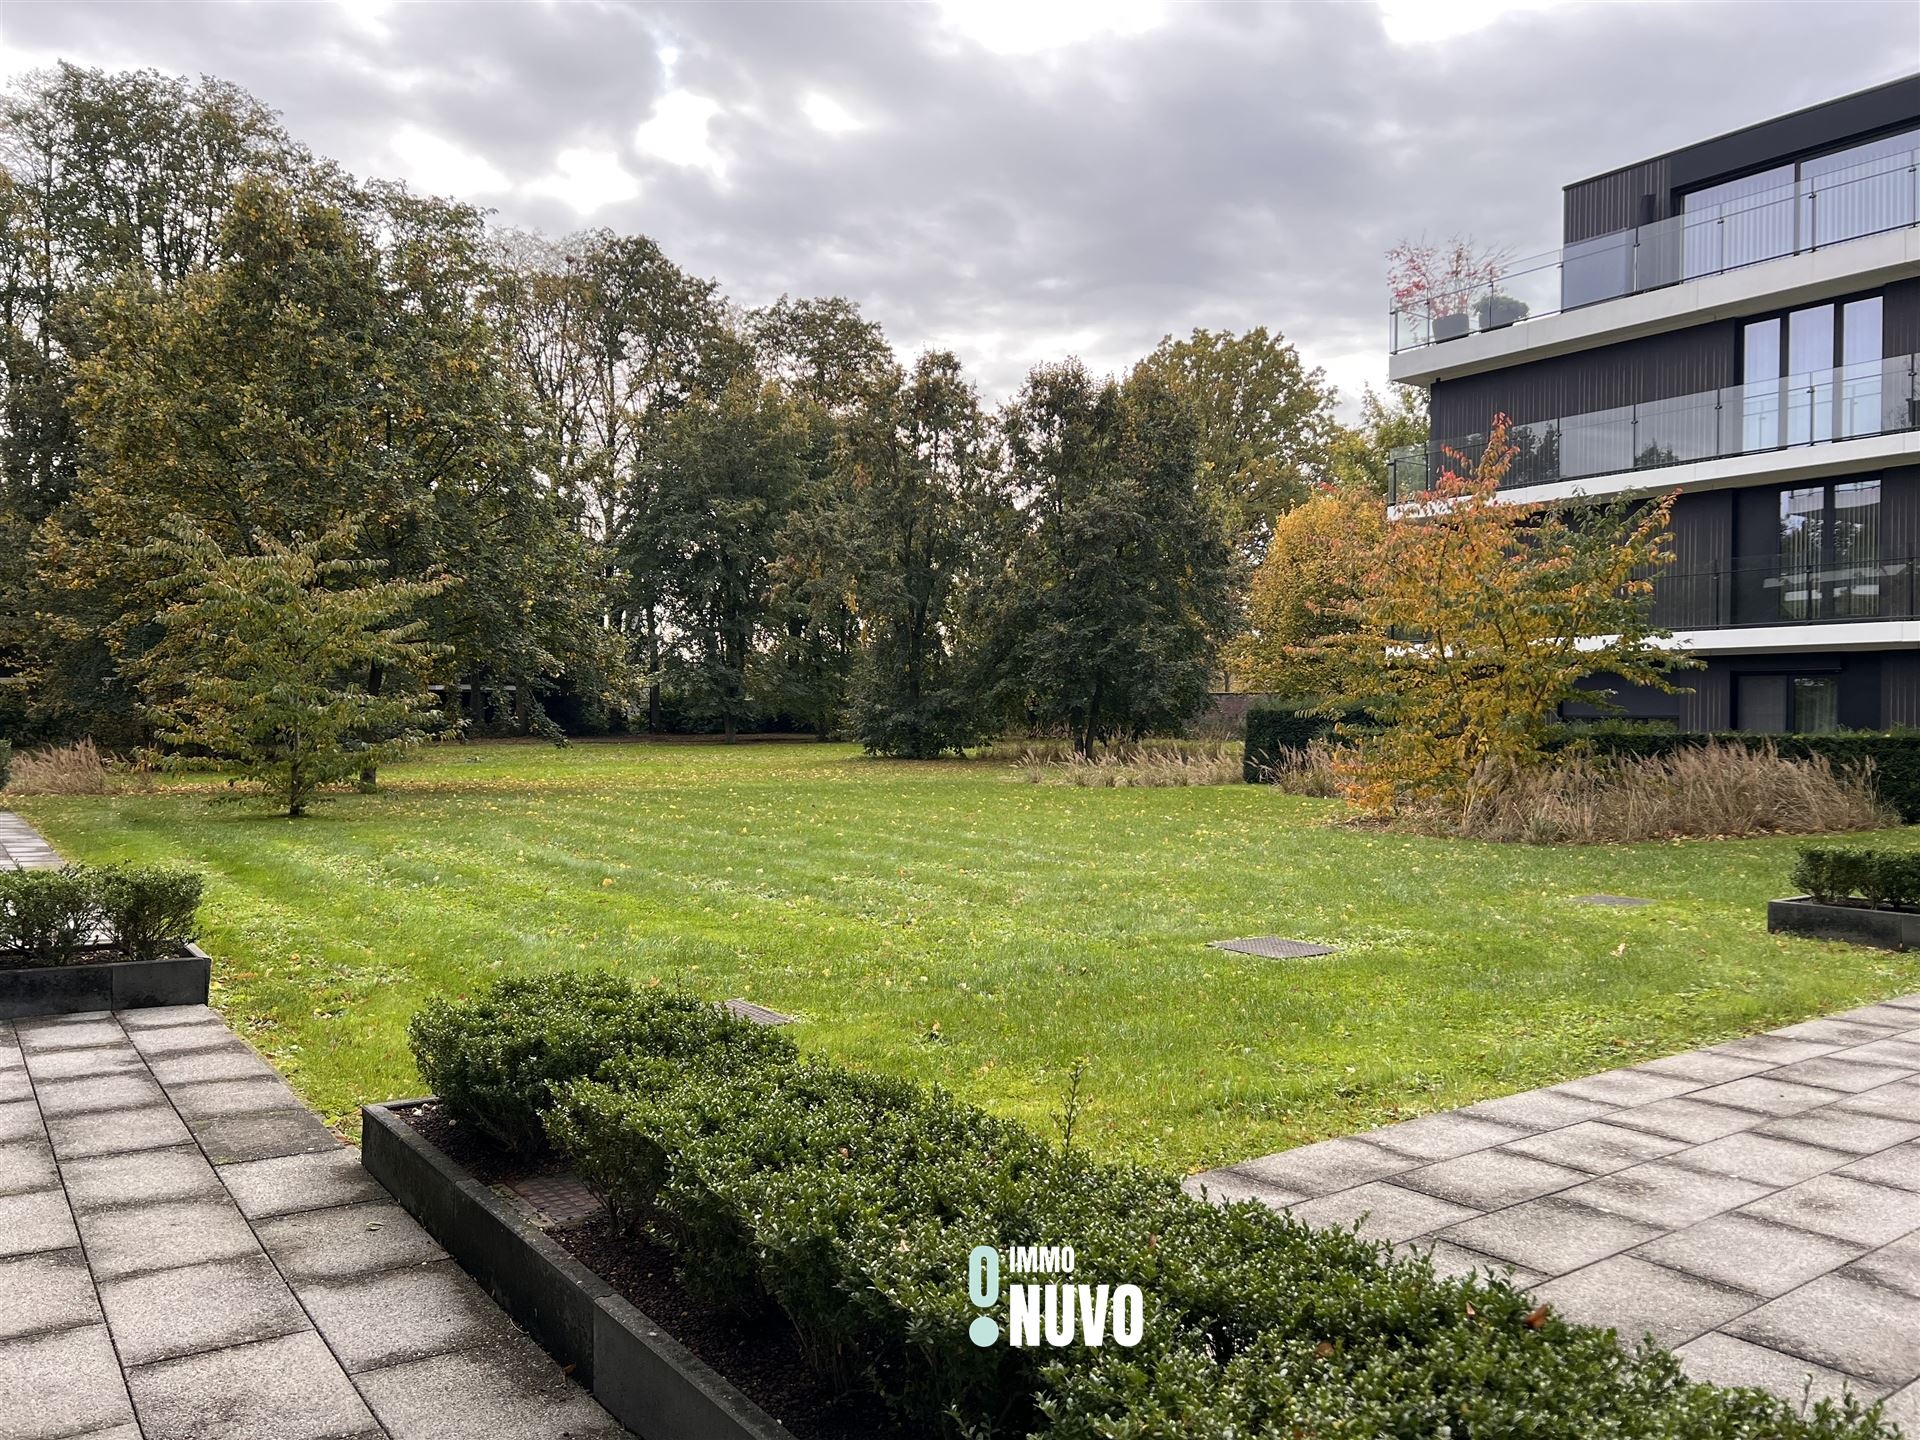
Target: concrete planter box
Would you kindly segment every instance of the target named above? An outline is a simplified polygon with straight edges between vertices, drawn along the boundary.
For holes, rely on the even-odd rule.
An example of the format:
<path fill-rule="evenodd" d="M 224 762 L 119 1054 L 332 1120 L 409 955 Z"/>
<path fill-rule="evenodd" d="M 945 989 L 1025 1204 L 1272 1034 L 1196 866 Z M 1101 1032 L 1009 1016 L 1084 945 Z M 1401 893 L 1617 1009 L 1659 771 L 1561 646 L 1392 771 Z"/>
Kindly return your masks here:
<path fill-rule="evenodd" d="M 209 1001 L 210 957 L 190 943 L 182 955 L 151 960 L 111 960 L 63 966 L 9 967 L 0 957 L 0 1019 L 162 1006 L 203 1005 Z"/>
<path fill-rule="evenodd" d="M 1769 932 L 1848 942 L 1899 951 L 1920 948 L 1920 913 L 1876 908 L 1865 905 L 1821 904 L 1805 896 L 1768 901 L 1767 926 Z"/>
<path fill-rule="evenodd" d="M 792 1440 L 791 1433 L 579 1262 L 505 1200 L 474 1179 L 410 1127 L 399 1112 L 426 1102 L 415 1100 L 363 1107 L 362 1163 L 455 1259 L 584 1386 L 614 1418 L 644 1440 Z"/>

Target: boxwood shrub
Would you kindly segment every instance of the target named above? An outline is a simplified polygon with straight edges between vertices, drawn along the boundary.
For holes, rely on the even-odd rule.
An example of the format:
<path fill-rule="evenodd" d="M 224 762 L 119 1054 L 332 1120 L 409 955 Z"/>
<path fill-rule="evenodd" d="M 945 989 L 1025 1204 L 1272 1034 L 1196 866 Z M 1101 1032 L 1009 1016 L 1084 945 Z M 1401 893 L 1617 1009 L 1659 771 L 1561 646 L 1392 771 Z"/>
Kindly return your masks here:
<path fill-rule="evenodd" d="M 1799 851 L 1790 882 L 1819 902 L 1829 904 L 1857 897 L 1872 905 L 1884 907 L 1920 907 L 1920 855 L 1858 848 L 1809 847 Z"/>
<path fill-rule="evenodd" d="M 73 964 L 101 943 L 127 959 L 151 959 L 178 952 L 195 937 L 203 883 L 198 873 L 169 867 L 119 865 L 96 868 L 72 866 L 57 870 L 0 871 L 0 952 L 14 952 L 34 966 Z"/>
<path fill-rule="evenodd" d="M 793 1045 L 783 1036 L 693 997 L 656 988 L 642 989 L 610 971 L 588 970 L 502 979 L 468 1001 L 429 1001 L 409 1022 L 409 1039 L 422 1077 L 454 1114 L 508 1148 L 531 1154 L 545 1145 L 542 1114 L 551 1105 L 555 1086 L 593 1075 L 606 1063 L 632 1052 L 677 1057 L 708 1049 L 741 1051 L 771 1060 L 791 1059 Z"/>
<path fill-rule="evenodd" d="M 978 1437 L 1043 1435 L 1061 1440 L 1144 1440 L 1148 1437 L 1451 1437 L 1455 1440 L 1841 1440 L 1890 1436 L 1857 1402 L 1822 1402 L 1806 1412 L 1756 1391 L 1728 1392 L 1688 1382 L 1671 1356 L 1650 1347 L 1622 1348 L 1610 1332 L 1568 1325 L 1496 1277 L 1442 1278 L 1427 1262 L 1340 1230 L 1312 1230 L 1253 1201 L 1218 1207 L 1186 1194 L 1171 1176 L 1094 1161 L 939 1091 L 800 1058 L 785 1044 L 686 1043 L 675 1025 L 652 1018 L 642 1005 L 633 1032 L 610 1020 L 599 1036 L 604 1060 L 576 1059 L 573 1078 L 556 1079 L 570 1038 L 539 1048 L 544 1100 L 530 1084 L 511 1098 L 540 1112 L 553 1141 L 626 1224 L 642 1226 L 668 1248 L 689 1287 L 748 1312 L 771 1303 L 787 1315 L 820 1376 L 881 1395 L 907 1434 Z M 1145 1333 L 1136 1348 L 974 1346 L 968 1336 L 967 1255 L 977 1245 L 1073 1245 L 1073 1284 L 1138 1284 L 1146 1298 Z M 436 1013 L 422 1033 L 445 1054 L 462 1024 L 499 1042 L 502 1004 L 530 994 L 548 1016 L 629 1004 L 609 981 L 572 978 L 566 1004 L 533 981 Z"/>

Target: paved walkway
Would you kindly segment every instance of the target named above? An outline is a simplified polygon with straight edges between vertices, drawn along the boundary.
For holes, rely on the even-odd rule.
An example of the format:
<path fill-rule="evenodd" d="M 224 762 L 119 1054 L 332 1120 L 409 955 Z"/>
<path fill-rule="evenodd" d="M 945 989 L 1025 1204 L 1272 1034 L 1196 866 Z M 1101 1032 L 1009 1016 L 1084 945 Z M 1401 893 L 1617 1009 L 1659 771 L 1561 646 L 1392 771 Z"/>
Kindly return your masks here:
<path fill-rule="evenodd" d="M 1217 1198 L 1257 1198 L 1313 1224 L 1363 1223 L 1363 1233 L 1429 1252 L 1440 1270 L 1504 1269 L 1567 1317 L 1654 1337 L 1676 1351 L 1692 1375 L 1724 1384 L 1758 1385 L 1798 1401 L 1810 1376 L 1815 1398 L 1848 1389 L 1866 1398 L 1888 1397 L 1888 1417 L 1920 1437 L 1920 994 L 1668 1058 L 1311 1145 L 1193 1177 Z"/>
<path fill-rule="evenodd" d="M 340 1143 L 256 1054 L 204 1006 L 0 1022 L 0 1440 L 518 1440 L 606 1440 L 627 1435 L 510 1321 L 361 1168 L 357 1151 Z"/>
<path fill-rule="evenodd" d="M 10 811 L 0 810 L 0 869 L 57 868 L 62 862 L 60 857 L 37 831 L 21 817 Z"/>

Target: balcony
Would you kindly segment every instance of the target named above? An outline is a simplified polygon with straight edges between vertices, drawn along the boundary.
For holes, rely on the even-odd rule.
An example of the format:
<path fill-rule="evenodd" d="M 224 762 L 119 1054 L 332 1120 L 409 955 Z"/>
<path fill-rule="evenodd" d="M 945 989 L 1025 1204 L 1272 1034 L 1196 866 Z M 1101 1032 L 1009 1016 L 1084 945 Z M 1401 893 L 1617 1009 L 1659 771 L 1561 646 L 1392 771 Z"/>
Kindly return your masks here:
<path fill-rule="evenodd" d="M 1778 562 L 1738 562 L 1708 571 L 1665 572 L 1654 578 L 1653 623 L 1673 631 L 1825 624 L 1920 618 L 1920 558 L 1904 558 L 1796 569 Z"/>
<path fill-rule="evenodd" d="M 1637 227 L 1580 242 L 1500 267 L 1496 279 L 1431 294 L 1390 311 L 1390 351 L 1394 354 L 1596 304 L 1920 224 L 1920 150 L 1905 150 Z"/>
<path fill-rule="evenodd" d="M 1720 388 L 1690 395 L 1511 427 L 1510 438 L 1515 454 L 1501 485 L 1503 490 L 1660 469 L 1702 461 L 1920 429 L 1920 357 L 1909 355 Z M 1388 465 L 1389 503 L 1399 504 L 1433 488 L 1445 469 L 1469 470 L 1484 450 L 1489 436 L 1483 431 L 1393 450 Z"/>

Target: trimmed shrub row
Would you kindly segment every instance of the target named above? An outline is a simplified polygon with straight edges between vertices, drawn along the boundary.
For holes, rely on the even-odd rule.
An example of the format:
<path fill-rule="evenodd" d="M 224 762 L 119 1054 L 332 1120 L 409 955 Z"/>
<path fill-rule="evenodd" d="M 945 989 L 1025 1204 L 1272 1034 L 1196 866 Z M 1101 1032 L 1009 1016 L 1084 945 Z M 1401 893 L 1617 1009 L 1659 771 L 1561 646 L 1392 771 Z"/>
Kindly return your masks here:
<path fill-rule="evenodd" d="M 1625 724 L 1603 724 L 1590 727 L 1570 727 L 1556 736 L 1556 745 L 1579 745 L 1595 756 L 1666 756 L 1715 741 L 1758 749 L 1770 746 L 1784 759 L 1824 758 L 1839 773 L 1870 763 L 1872 786 L 1882 802 L 1899 815 L 1904 824 L 1920 821 L 1920 731 L 1906 730 L 1879 732 L 1854 731 L 1800 735 L 1772 735 L 1741 732 L 1685 733 Z"/>
<path fill-rule="evenodd" d="M 908 1433 L 973 1437 L 1041 1435 L 1067 1440 L 1149 1437 L 1413 1436 L 1734 1440 L 1886 1437 L 1858 1405 L 1823 1402 L 1806 1414 L 1758 1392 L 1726 1392 L 1690 1383 L 1663 1351 L 1619 1348 L 1610 1333 L 1565 1324 L 1498 1279 L 1442 1279 L 1429 1265 L 1343 1231 L 1313 1231 L 1255 1202 L 1216 1207 L 1184 1194 L 1175 1180 L 1137 1168 L 1099 1164 L 937 1091 L 797 1057 L 782 1037 L 745 1040 L 742 1023 L 686 998 L 634 990 L 602 975 L 509 981 L 461 1005 L 437 1005 L 414 1032 L 423 1074 L 491 1072 L 487 1085 L 442 1098 L 462 1119 L 491 1130 L 500 1118 L 465 1108 L 483 1093 L 538 1112 L 551 1139 L 624 1222 L 643 1227 L 671 1252 L 689 1288 L 746 1311 L 771 1303 L 786 1314 L 822 1377 L 876 1390 Z M 1139 1285 L 1145 1296 L 1145 1333 L 1134 1348 L 975 1346 L 968 1337 L 967 1255 L 978 1245 L 1073 1245 L 1073 1284 Z M 600 1045 L 582 1046 L 569 1025 L 551 1045 L 507 1023 L 506 1014 L 575 1015 L 584 999 L 595 1009 Z"/>
<path fill-rule="evenodd" d="M 1792 870 L 1791 883 L 1821 903 L 1830 904 L 1856 897 L 1878 907 L 1920 907 L 1920 855 L 1869 849 L 1816 848 L 1802 849 Z"/>
<path fill-rule="evenodd" d="M 0 872 L 0 953 L 35 967 L 72 964 L 91 948 L 103 942 L 126 959 L 147 960 L 177 953 L 195 937 L 203 884 L 201 875 L 183 869 L 116 865 L 100 867 L 70 866 L 60 870 L 23 870 Z"/>

